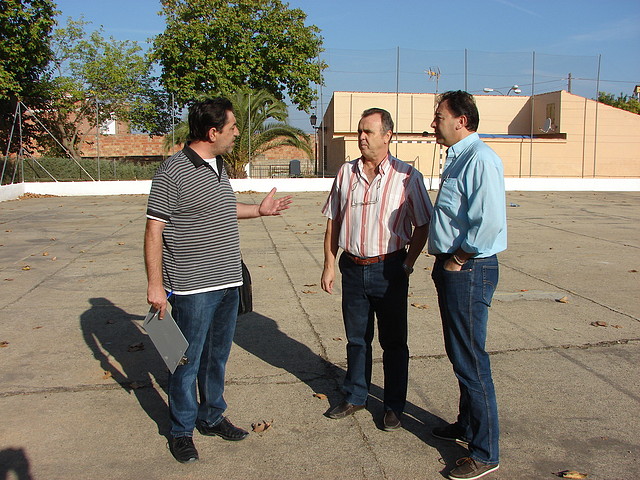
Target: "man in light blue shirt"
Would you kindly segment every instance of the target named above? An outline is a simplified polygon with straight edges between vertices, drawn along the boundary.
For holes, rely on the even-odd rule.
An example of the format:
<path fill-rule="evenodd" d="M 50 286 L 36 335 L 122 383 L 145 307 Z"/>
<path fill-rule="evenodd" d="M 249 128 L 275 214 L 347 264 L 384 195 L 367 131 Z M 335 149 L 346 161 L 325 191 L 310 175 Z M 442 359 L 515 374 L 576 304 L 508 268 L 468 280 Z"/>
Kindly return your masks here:
<path fill-rule="evenodd" d="M 506 249 L 506 205 L 502 162 L 495 152 L 481 141 L 477 133 L 479 114 L 473 98 L 468 92 L 457 91 L 441 94 L 433 121 L 437 143 L 448 147 L 440 188 L 435 204 L 428 237 L 428 252 L 436 257 L 432 275 L 437 290 L 446 352 L 451 362 L 460 387 L 459 415 L 455 423 L 433 429 L 432 433 L 435 437 L 468 445 L 469 456 L 461 458 L 448 476 L 453 480 L 471 480 L 479 478 L 497 469 L 499 465 L 499 428 L 496 397 L 491 372 L 489 357 L 485 349 L 489 306 L 498 281 L 498 263 L 496 254 Z"/>

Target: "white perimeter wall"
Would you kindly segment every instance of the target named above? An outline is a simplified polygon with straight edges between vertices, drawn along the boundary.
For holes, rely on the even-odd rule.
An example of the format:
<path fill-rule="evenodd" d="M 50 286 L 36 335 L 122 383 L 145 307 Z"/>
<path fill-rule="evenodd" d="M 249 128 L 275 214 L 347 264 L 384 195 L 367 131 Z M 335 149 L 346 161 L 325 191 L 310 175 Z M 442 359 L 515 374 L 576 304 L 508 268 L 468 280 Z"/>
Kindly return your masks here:
<path fill-rule="evenodd" d="M 151 180 L 144 181 L 127 181 L 65 182 L 25 183 L 0 186 L 0 201 L 15 199 L 26 193 L 62 196 L 115 195 L 138 194 L 148 194 L 150 190 Z M 546 178 L 505 178 L 506 191 L 640 191 L 640 179 L 606 179 Z M 329 192 L 333 182 L 332 178 L 288 178 L 284 179 L 232 179 L 231 184 L 235 192 L 255 191 L 260 192 L 268 192 L 275 187 L 280 192 Z M 434 178 L 431 185 L 429 178 L 425 178 L 426 188 L 434 190 L 438 189 L 439 179 Z"/>

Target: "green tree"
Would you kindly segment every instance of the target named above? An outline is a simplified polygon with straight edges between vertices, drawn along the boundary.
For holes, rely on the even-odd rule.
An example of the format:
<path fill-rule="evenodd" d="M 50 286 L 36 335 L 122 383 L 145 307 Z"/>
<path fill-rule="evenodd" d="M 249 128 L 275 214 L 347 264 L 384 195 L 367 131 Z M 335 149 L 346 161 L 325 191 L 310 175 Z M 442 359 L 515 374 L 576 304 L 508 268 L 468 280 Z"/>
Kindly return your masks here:
<path fill-rule="evenodd" d="M 0 5 L 0 145 L 4 154 L 10 131 L 13 124 L 17 100 L 24 100 L 39 108 L 46 93 L 42 90 L 45 86 L 40 82 L 41 76 L 52 57 L 52 53 L 49 44 L 57 13 L 54 3 L 50 0 L 1 0 Z M 32 124 L 23 125 L 23 138 L 29 140 L 35 135 Z"/>
<path fill-rule="evenodd" d="M 69 19 L 66 27 L 55 30 L 52 41 L 54 57 L 48 77 L 50 94 L 48 108 L 38 115 L 67 152 L 76 159 L 80 158 L 80 142 L 92 131 L 95 136 L 95 124 L 102 125 L 113 118 L 122 121 L 133 120 L 135 126 L 144 120 L 143 112 L 157 95 L 150 71 L 150 64 L 142 54 L 138 42 L 104 39 L 101 29 L 87 35 L 84 28 L 87 23 L 82 20 L 76 21 Z M 56 153 L 57 142 L 44 137 L 52 153 Z"/>
<path fill-rule="evenodd" d="M 635 98 L 625 95 L 621 92 L 617 99 L 614 94 L 603 92 L 599 92 L 598 101 L 605 104 L 631 112 L 636 114 L 640 114 L 640 102 Z"/>
<path fill-rule="evenodd" d="M 162 82 L 167 91 L 174 93 L 178 101 L 184 104 L 203 92 L 209 94 L 229 94 L 242 86 L 266 90 L 279 100 L 288 96 L 299 109 L 308 111 L 316 95 L 310 83 L 321 83 L 324 63 L 317 60 L 322 41 L 317 26 L 305 26 L 306 13 L 299 9 L 291 9 L 280 0 L 163 0 L 162 14 L 166 17 L 166 30 L 155 38 L 153 54 L 163 67 Z"/>
<path fill-rule="evenodd" d="M 239 132 L 233 151 L 224 156 L 230 176 L 234 178 L 245 178 L 245 167 L 249 161 L 249 156 L 254 157 L 281 146 L 292 146 L 305 152 L 310 159 L 314 155 L 308 136 L 301 130 L 286 123 L 288 114 L 286 105 L 270 93 L 265 90 L 252 91 L 245 87 L 228 96 L 233 105 Z M 176 144 L 184 144 L 188 139 L 188 123 L 184 121 L 177 126 L 174 136 Z M 172 136 L 166 136 L 164 146 L 168 151 L 172 145 Z"/>

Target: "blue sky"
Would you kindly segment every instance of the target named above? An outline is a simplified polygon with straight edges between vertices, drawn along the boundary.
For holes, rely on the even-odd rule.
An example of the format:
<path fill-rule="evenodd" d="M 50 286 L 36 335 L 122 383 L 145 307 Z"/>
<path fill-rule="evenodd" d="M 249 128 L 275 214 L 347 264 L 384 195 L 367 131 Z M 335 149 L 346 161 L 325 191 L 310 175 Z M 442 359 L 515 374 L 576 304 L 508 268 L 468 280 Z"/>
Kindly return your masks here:
<path fill-rule="evenodd" d="M 629 94 L 640 80 L 640 0 L 610 0 L 606 2 L 587 0 L 543 0 L 524 2 L 516 0 L 459 0 L 455 2 L 444 0 L 368 0 L 290 0 L 289 5 L 307 12 L 307 23 L 318 26 L 324 39 L 325 57 L 331 68 L 326 74 L 327 84 L 323 91 L 325 106 L 333 90 L 435 91 L 435 83 L 423 72 L 431 66 L 440 69 L 439 90 L 464 88 L 464 49 L 468 50 L 468 69 L 476 73 L 469 78 L 468 91 L 479 93 L 488 86 L 504 90 L 516 82 L 522 85 L 523 94 L 530 93 L 532 64 L 536 66 L 535 82 L 540 82 L 535 91 L 566 89 L 566 77 L 569 71 L 574 76 L 573 92 L 591 98 L 595 97 L 598 60 L 600 54 L 600 91 Z M 157 14 L 161 8 L 159 0 L 56 0 L 62 23 L 69 15 L 76 20 L 81 15 L 95 27 L 102 26 L 106 34 L 121 40 L 136 40 L 144 47 L 148 39 L 164 31 L 164 19 Z M 301 127 L 308 117 L 305 113 L 292 112 L 291 121 Z M 395 74 L 398 47 L 400 54 L 400 85 L 396 85 Z"/>

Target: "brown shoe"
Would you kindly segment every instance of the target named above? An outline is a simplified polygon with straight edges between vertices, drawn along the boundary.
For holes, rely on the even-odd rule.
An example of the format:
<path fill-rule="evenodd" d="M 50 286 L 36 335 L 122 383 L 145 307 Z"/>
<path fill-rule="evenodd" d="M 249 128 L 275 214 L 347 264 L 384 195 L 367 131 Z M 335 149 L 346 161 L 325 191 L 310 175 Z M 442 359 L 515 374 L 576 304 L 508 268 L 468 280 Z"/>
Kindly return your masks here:
<path fill-rule="evenodd" d="M 398 430 L 401 426 L 401 421 L 393 410 L 387 410 L 384 416 L 383 423 L 383 427 L 384 431 L 391 431 Z"/>
<path fill-rule="evenodd" d="M 353 414 L 354 413 L 365 408 L 365 405 L 355 405 L 345 401 L 344 401 L 338 405 L 328 412 L 328 417 L 334 419 L 341 419 Z"/>
<path fill-rule="evenodd" d="M 449 474 L 449 479 L 454 480 L 474 480 L 482 477 L 487 474 L 496 470 L 499 468 L 499 464 L 485 464 L 468 457 L 463 457 L 457 461 L 457 467 L 452 470 Z"/>

